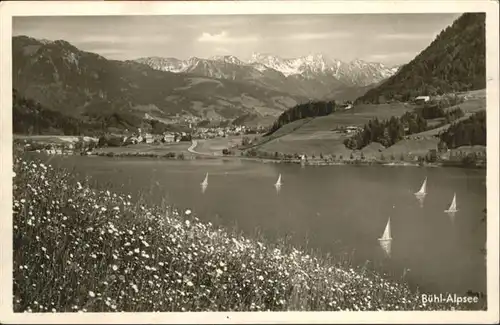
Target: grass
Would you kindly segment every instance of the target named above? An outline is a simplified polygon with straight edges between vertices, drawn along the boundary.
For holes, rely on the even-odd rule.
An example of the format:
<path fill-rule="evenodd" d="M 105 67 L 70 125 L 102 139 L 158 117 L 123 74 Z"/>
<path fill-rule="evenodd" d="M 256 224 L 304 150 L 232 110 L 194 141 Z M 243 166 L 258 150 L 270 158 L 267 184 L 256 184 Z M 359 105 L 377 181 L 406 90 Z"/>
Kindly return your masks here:
<path fill-rule="evenodd" d="M 180 212 L 170 207 L 145 206 L 140 200 L 135 202 L 130 196 L 96 190 L 76 180 L 72 174 L 27 158 L 15 157 L 13 182 L 14 290 L 14 312 L 97 312 L 205 311 L 366 310 L 447 310 L 464 306 L 451 304 L 423 304 L 417 293 L 410 291 L 406 283 L 389 281 L 365 268 L 354 269 L 335 260 L 320 257 L 298 250 L 284 242 L 274 245 L 241 236 L 237 233 L 202 222 L 188 211 Z"/>
<path fill-rule="evenodd" d="M 335 128 L 350 126 L 361 126 L 365 124 L 370 120 L 376 117 L 382 120 L 390 118 L 392 116 L 401 116 L 406 112 L 412 110 L 413 106 L 400 103 L 393 103 L 380 105 L 366 104 L 357 105 L 353 110 L 342 112 L 338 112 L 325 116 L 300 120 L 285 125 L 269 136 L 261 139 L 257 144 L 256 149 L 271 153 L 278 152 L 286 154 L 292 154 L 297 153 L 311 155 L 318 155 L 321 153 L 329 155 L 333 154 L 337 155 L 350 155 L 351 150 L 347 149 L 343 143 L 346 136 L 333 132 Z"/>
<path fill-rule="evenodd" d="M 226 138 L 215 138 L 211 139 L 197 140 L 197 145 L 195 149 L 198 152 L 202 153 L 211 154 L 215 153 L 222 154 L 222 150 L 226 148 L 230 148 L 241 144 L 242 140 L 244 136 L 229 136 Z"/>
<path fill-rule="evenodd" d="M 267 152 L 271 154 L 275 152 L 286 154 L 297 154 L 317 155 L 321 154 L 348 157 L 353 152 L 344 146 L 343 142 L 346 136 L 333 132 L 336 128 L 348 126 L 362 126 L 372 119 L 384 120 L 393 117 L 400 117 L 405 113 L 414 109 L 414 105 L 402 103 L 390 103 L 388 104 L 364 104 L 356 105 L 353 110 L 338 112 L 325 116 L 295 121 L 279 129 L 269 137 L 265 137 L 260 140 L 255 148 L 258 150 Z M 437 149 L 437 143 L 436 135 L 448 128 L 449 124 L 438 128 L 409 136 L 409 137 L 382 151 L 368 149 L 363 151 L 366 157 L 379 158 L 381 153 L 385 155 L 395 155 L 420 154 L 425 155 L 429 149 Z M 484 90 L 465 93 L 468 98 L 464 103 L 448 108 L 449 111 L 459 106 L 467 114 L 461 119 L 466 119 L 475 112 L 485 109 L 486 105 L 486 94 Z M 429 121 L 431 125 L 437 125 L 440 121 L 436 119 Z"/>
<path fill-rule="evenodd" d="M 118 147 L 108 147 L 98 148 L 94 150 L 94 154 L 99 155 L 128 156 L 137 156 L 160 157 L 168 155 L 172 155 L 176 156 L 181 154 L 187 158 L 194 156 L 186 150 L 192 144 L 189 142 L 178 142 L 180 143 L 164 144 L 151 144 L 141 143 L 137 144 Z"/>

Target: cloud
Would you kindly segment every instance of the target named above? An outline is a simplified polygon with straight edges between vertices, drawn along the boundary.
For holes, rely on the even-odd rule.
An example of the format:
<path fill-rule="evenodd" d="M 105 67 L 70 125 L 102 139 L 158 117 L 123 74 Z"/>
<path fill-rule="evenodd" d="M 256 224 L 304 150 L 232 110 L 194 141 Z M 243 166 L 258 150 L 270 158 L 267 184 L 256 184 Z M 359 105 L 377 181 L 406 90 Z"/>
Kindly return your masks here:
<path fill-rule="evenodd" d="M 351 34 L 346 32 L 333 32 L 329 33 L 300 33 L 289 35 L 291 36 L 286 37 L 287 39 L 296 40 L 310 40 L 329 39 L 333 39 L 346 38 L 351 36 Z"/>
<path fill-rule="evenodd" d="M 251 35 L 239 37 L 232 37 L 225 31 L 221 31 L 223 32 L 211 34 L 207 32 L 203 32 L 201 36 L 198 39 L 199 42 L 214 43 L 241 43 L 254 42 L 259 40 L 259 38 L 255 36 Z"/>
<path fill-rule="evenodd" d="M 312 15 L 308 17 L 303 18 L 301 17 L 295 17 L 292 15 L 290 16 L 278 16 L 276 17 L 280 17 L 275 20 L 269 21 L 269 24 L 279 26 L 308 26 L 320 23 L 327 22 L 327 20 L 323 17 L 319 17 L 319 15 Z"/>
<path fill-rule="evenodd" d="M 376 36 L 376 38 L 380 39 L 391 40 L 426 40 L 430 39 L 435 35 L 428 34 L 408 33 L 391 33 L 389 34 L 381 34 Z"/>
<path fill-rule="evenodd" d="M 367 57 L 371 60 L 383 60 L 399 58 L 411 58 L 416 56 L 416 53 L 412 52 L 388 52 L 390 53 L 386 53 L 372 54 Z"/>
<path fill-rule="evenodd" d="M 170 41 L 171 37 L 168 35 L 149 35 L 145 38 L 144 35 L 108 35 L 104 34 L 100 35 L 87 35 L 77 41 L 82 44 L 90 43 L 94 44 L 125 43 L 129 44 L 134 43 L 162 43 Z"/>

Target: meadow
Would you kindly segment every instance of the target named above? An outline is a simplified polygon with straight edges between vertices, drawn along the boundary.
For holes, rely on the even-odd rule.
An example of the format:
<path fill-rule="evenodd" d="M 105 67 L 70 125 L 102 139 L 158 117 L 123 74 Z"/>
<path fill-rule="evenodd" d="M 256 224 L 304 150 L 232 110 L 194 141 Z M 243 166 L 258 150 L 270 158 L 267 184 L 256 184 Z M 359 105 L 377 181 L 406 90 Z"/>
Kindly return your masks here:
<path fill-rule="evenodd" d="M 177 157 L 181 157 L 181 159 L 192 159 L 194 156 L 186 150 L 190 146 L 190 142 L 178 142 L 180 143 L 162 144 L 151 144 L 141 143 L 117 147 L 109 147 L 97 148 L 93 150 L 93 154 L 98 155 L 119 156 L 133 156 L 156 157 L 169 157 L 173 158 Z"/>
<path fill-rule="evenodd" d="M 277 243 L 271 243 L 260 237 L 244 237 L 235 230 L 227 230 L 199 220 L 190 210 L 180 211 L 171 206 L 146 206 L 141 198 L 90 188 L 89 181 L 79 182 L 71 172 L 45 165 L 36 159 L 17 154 L 14 159 L 13 182 L 13 274 L 14 312 L 85 312 L 220 311 L 353 310 L 449 310 L 471 307 L 449 303 L 423 303 L 418 293 L 410 290 L 404 281 L 388 280 L 382 275 L 363 267 L 353 267 L 345 260 L 296 249 L 284 240 Z"/>
<path fill-rule="evenodd" d="M 276 152 L 287 154 L 305 154 L 309 156 L 322 154 L 348 157 L 352 154 L 357 157 L 362 153 L 368 159 L 380 159 L 381 155 L 386 157 L 393 156 L 397 159 L 403 155 L 424 155 L 431 149 L 436 149 L 438 141 L 437 135 L 448 128 L 450 123 L 421 133 L 414 134 L 388 148 L 382 148 L 378 143 L 368 148 L 364 148 L 359 152 L 355 152 L 345 147 L 343 142 L 349 136 L 333 132 L 338 128 L 350 126 L 362 126 L 375 118 L 386 120 L 392 117 L 400 117 L 405 113 L 413 110 L 416 106 L 408 103 L 396 103 L 382 104 L 357 104 L 354 109 L 347 111 L 334 113 L 327 116 L 298 120 L 283 126 L 274 133 L 259 140 L 255 149 L 272 154 Z M 466 101 L 456 106 L 452 106 L 446 109 L 451 110 L 460 107 L 466 115 L 457 121 L 467 119 L 470 115 L 486 108 L 486 90 L 479 90 L 464 93 L 459 95 L 466 96 Z M 442 119 L 428 120 L 429 126 L 438 126 Z M 378 150 L 373 150 L 376 146 Z"/>

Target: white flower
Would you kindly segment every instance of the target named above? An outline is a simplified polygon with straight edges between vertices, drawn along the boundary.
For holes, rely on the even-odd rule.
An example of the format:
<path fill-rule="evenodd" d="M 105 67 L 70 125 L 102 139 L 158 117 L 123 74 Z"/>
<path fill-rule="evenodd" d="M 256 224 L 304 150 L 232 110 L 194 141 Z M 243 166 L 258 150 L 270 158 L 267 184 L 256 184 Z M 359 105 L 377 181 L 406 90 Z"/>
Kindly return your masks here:
<path fill-rule="evenodd" d="M 117 265 L 113 265 L 112 268 L 115 272 L 116 271 L 118 270 L 118 266 Z"/>
<path fill-rule="evenodd" d="M 191 210 L 187 209 L 185 212 L 186 215 L 190 215 L 191 214 Z"/>
<path fill-rule="evenodd" d="M 93 298 L 94 296 L 95 298 L 95 293 L 93 291 L 89 291 L 89 296 Z"/>

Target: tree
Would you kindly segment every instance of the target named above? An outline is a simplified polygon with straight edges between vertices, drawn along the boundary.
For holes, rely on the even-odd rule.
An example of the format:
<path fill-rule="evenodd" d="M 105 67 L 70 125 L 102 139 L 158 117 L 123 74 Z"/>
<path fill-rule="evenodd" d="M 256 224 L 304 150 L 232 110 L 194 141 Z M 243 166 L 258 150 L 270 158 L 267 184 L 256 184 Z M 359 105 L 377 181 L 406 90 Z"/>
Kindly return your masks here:
<path fill-rule="evenodd" d="M 432 43 L 413 60 L 400 68 L 399 72 L 376 88 L 371 89 L 354 102 L 377 103 L 384 97 L 390 99 L 399 96 L 405 101 L 422 94 L 440 94 L 465 90 L 480 89 L 486 88 L 486 72 L 485 55 L 486 51 L 485 22 L 486 13 L 465 13 L 455 20 L 452 25 L 441 32 Z M 451 103 L 454 98 L 450 98 Z"/>
<path fill-rule="evenodd" d="M 105 147 L 107 144 L 107 140 L 105 136 L 103 135 L 99 137 L 98 142 L 98 147 Z"/>
<path fill-rule="evenodd" d="M 245 136 L 242 139 L 242 146 L 248 146 L 250 144 L 250 140 L 249 137 Z"/>

